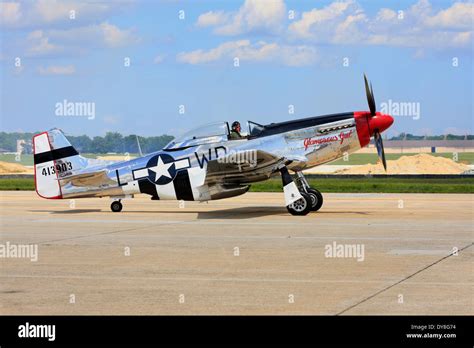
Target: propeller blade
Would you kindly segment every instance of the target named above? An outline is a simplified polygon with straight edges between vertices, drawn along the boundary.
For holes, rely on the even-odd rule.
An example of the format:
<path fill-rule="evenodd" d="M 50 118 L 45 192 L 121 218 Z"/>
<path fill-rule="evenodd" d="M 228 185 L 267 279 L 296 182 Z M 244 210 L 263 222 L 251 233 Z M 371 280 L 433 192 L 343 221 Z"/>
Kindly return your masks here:
<path fill-rule="evenodd" d="M 365 85 L 367 99 L 370 111 L 372 116 L 375 116 L 376 114 L 376 107 L 375 100 L 373 94 L 372 85 L 370 85 L 370 90 L 369 88 L 369 84 L 366 76 L 364 73 L 364 77 Z"/>
<path fill-rule="evenodd" d="M 377 129 L 374 133 L 374 140 L 377 150 L 378 156 L 381 160 L 384 167 L 385 171 L 387 170 L 387 166 L 386 161 L 383 144 L 382 137 L 379 131 Z"/>
<path fill-rule="evenodd" d="M 370 90 L 371 94 L 372 102 L 374 106 L 374 115 L 376 111 L 376 106 L 375 99 L 372 86 L 372 84 L 370 81 Z"/>

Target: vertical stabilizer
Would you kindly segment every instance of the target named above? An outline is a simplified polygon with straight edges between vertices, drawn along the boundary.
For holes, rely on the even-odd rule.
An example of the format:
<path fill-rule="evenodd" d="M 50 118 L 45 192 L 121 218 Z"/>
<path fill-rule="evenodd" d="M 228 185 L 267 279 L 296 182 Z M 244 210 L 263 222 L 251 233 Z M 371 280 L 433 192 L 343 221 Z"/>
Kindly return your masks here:
<path fill-rule="evenodd" d="M 60 183 L 59 179 L 71 174 L 74 171 L 83 168 L 87 165 L 87 160 L 79 155 L 75 148 L 71 145 L 60 129 L 54 129 L 38 134 L 33 137 L 34 164 L 35 174 L 35 188 L 39 196 L 50 199 L 61 199 L 62 195 Z"/>

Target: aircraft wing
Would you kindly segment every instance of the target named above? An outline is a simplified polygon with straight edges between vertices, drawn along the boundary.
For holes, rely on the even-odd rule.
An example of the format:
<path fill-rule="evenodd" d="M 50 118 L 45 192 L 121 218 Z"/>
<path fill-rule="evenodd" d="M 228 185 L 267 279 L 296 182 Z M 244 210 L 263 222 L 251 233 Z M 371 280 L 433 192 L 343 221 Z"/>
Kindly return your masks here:
<path fill-rule="evenodd" d="M 89 187 L 87 186 L 95 187 L 99 187 L 105 185 L 111 184 L 115 183 L 107 176 L 107 169 L 99 169 L 101 170 L 82 172 L 58 179 L 62 185 L 70 184 L 74 186 L 81 187 Z"/>
<path fill-rule="evenodd" d="M 284 163 L 291 161 L 305 162 L 307 160 L 305 156 L 301 156 L 294 154 L 281 154 L 275 155 L 265 151 L 259 150 L 241 150 L 243 151 L 233 152 L 217 159 L 208 162 L 205 183 L 235 183 L 242 184 L 259 180 L 264 180 L 277 170 L 280 163 Z"/>

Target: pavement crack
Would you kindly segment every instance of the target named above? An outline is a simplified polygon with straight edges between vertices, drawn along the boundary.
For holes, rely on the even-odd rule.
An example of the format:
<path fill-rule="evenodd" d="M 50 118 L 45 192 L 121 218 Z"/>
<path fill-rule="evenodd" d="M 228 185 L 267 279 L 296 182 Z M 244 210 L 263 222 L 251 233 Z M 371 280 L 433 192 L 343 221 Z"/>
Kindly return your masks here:
<path fill-rule="evenodd" d="M 95 234 L 91 234 L 71 237 L 59 239 L 48 240 L 37 243 L 36 244 L 40 245 L 49 243 L 53 243 L 58 242 L 71 240 L 84 238 L 97 236 L 104 235 L 113 234 L 122 232 L 126 232 L 133 231 L 153 226 L 156 226 L 156 224 L 152 225 L 144 226 L 132 228 L 119 230 L 115 231 L 111 231 Z"/>
<path fill-rule="evenodd" d="M 382 293 L 396 286 L 422 272 L 426 270 L 448 258 L 456 254 L 453 252 L 420 269 L 417 271 L 409 275 L 393 284 L 386 287 L 369 296 L 339 312 L 335 314 L 336 316 L 341 315 L 358 306 L 372 299 Z M 470 247 L 474 245 L 474 243 L 471 243 L 458 250 L 458 254 L 459 253 Z"/>
<path fill-rule="evenodd" d="M 159 226 L 170 225 L 178 225 L 187 223 L 187 221 L 177 221 L 175 222 L 167 222 L 155 224 L 146 225 L 144 226 L 125 229 L 114 231 L 110 231 L 96 234 L 92 234 L 79 236 L 64 238 L 60 239 L 48 240 L 37 243 L 39 245 L 43 245 L 45 244 L 58 242 L 71 240 L 91 237 L 111 234 L 134 231 L 147 228 Z M 236 214 L 234 213 L 229 213 L 222 215 L 226 218 Z M 191 223 L 199 221 L 198 220 L 194 221 L 191 221 Z"/>

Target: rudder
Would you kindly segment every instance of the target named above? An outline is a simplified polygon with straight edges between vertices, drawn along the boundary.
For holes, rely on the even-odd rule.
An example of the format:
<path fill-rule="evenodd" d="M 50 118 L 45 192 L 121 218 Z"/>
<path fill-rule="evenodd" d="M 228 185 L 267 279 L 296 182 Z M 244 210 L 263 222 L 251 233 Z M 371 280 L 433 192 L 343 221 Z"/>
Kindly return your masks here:
<path fill-rule="evenodd" d="M 53 129 L 39 134 L 33 137 L 34 164 L 35 176 L 35 186 L 37 194 L 41 197 L 51 199 L 61 199 L 62 195 L 60 183 L 59 179 L 71 174 L 75 170 L 81 169 L 88 161 L 81 157 L 77 151 L 69 142 L 60 129 Z"/>

